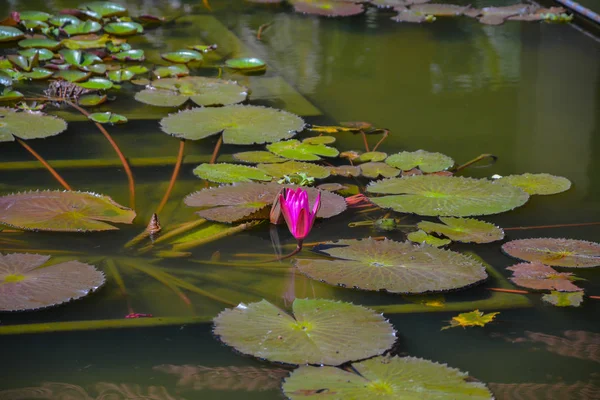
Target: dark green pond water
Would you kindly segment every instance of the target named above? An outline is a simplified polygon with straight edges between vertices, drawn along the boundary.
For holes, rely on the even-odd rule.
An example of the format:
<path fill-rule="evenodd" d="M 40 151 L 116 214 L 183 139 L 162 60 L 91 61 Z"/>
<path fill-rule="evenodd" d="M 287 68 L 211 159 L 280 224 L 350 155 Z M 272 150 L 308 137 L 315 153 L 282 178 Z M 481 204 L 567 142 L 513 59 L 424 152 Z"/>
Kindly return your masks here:
<path fill-rule="evenodd" d="M 115 232 L 90 234 L 0 233 L 0 251 L 50 251 L 57 257 L 94 263 L 110 257 L 117 263 L 129 295 L 125 299 L 109 270 L 107 285 L 97 293 L 73 303 L 41 311 L 0 315 L 0 330 L 10 325 L 99 320 L 121 321 L 130 309 L 174 321 L 161 326 L 0 335 L 1 352 L 0 399 L 283 399 L 278 383 L 292 369 L 238 354 L 212 336 L 210 319 L 229 305 L 187 290 L 191 305 L 185 304 L 168 286 L 124 264 L 157 266 L 232 304 L 266 299 L 285 308 L 284 297 L 338 299 L 372 307 L 385 313 L 399 334 L 394 354 L 414 356 L 449 364 L 488 384 L 498 399 L 600 399 L 600 328 L 597 322 L 600 301 L 587 299 L 580 308 L 558 308 L 542 303 L 540 296 L 493 293 L 486 288 L 506 285 L 513 259 L 501 253 L 499 242 L 479 245 L 452 244 L 452 250 L 473 253 L 498 272 L 486 284 L 445 295 L 445 307 L 428 307 L 402 296 L 332 287 L 293 273 L 287 262 L 276 268 L 244 268 L 202 263 L 218 252 L 222 262 L 251 262 L 246 253 L 274 254 L 269 229 L 266 225 L 192 249 L 192 257 L 163 259 L 134 255 L 122 250 L 125 243 L 143 230 L 168 185 L 179 143 L 159 130 L 158 120 L 170 111 L 142 105 L 132 99 L 139 87 L 124 85 L 114 102 L 98 109 L 116 111 L 130 118 L 129 124 L 107 128 L 131 162 L 136 181 L 136 222 Z M 394 13 L 373 9 L 361 16 L 339 19 L 297 15 L 288 6 L 264 6 L 235 1 L 211 1 L 212 13 L 196 1 L 127 1 L 131 14 L 183 15 L 177 23 L 129 40 L 135 48 L 145 48 L 149 62 L 159 60 L 159 53 L 197 43 L 218 43 L 221 57 L 256 56 L 268 62 L 268 72 L 261 76 L 223 75 L 253 88 L 250 104 L 268 105 L 297 113 L 313 124 L 336 124 L 342 121 L 367 121 L 392 133 L 380 149 L 389 153 L 422 149 L 447 154 L 461 164 L 483 153 L 494 153 L 499 159 L 491 168 L 469 168 L 464 175 L 477 177 L 543 172 L 567 177 L 574 184 L 568 192 L 552 196 L 533 196 L 525 206 L 504 214 L 480 218 L 504 227 L 586 223 L 600 221 L 600 44 L 569 26 L 516 22 L 487 27 L 470 18 L 442 19 L 426 25 L 398 24 L 389 19 Z M 65 108 L 57 113 L 70 122 L 67 132 L 53 138 L 29 142 L 75 189 L 107 194 L 121 204 L 128 204 L 127 179 L 112 149 L 95 127 Z M 2 143 L 0 158 L 0 194 L 37 189 L 60 189 L 51 176 L 18 143 Z M 196 165 L 209 160 L 216 138 L 186 143 L 184 164 L 170 200 L 160 217 L 164 227 L 195 219 L 193 210 L 183 205 L 182 197 L 205 186 L 191 172 Z M 381 217 L 385 212 L 360 213 L 349 211 L 335 218 L 318 222 L 307 240 L 320 241 L 383 235 L 367 227 L 349 228 L 348 223 Z M 508 238 L 561 237 L 600 242 L 600 228 L 596 226 L 506 231 Z M 456 313 L 477 309 L 500 312 L 496 322 L 484 328 L 440 330 Z M 78 1 L 15 1 L 0 2 L 0 16 L 11 10 L 55 11 L 78 5 Z M 587 295 L 600 295 L 600 269 L 576 270 Z M 341 150 L 362 150 L 361 136 L 341 132 L 335 146 Z M 295 242 L 284 227 L 278 229 L 280 241 L 291 251 Z M 241 147 L 223 146 L 219 160 L 227 161 Z M 43 85 L 20 86 L 27 93 L 39 93 Z M 405 241 L 405 232 L 387 233 L 390 239 Z M 255 36 L 260 25 L 271 23 L 259 41 Z M 215 77 L 218 70 L 203 68 L 195 73 Z M 473 1 L 476 7 L 507 2 Z M 404 223 L 415 223 L 420 219 L 406 216 Z M 372 146 L 380 137 L 370 137 Z"/>

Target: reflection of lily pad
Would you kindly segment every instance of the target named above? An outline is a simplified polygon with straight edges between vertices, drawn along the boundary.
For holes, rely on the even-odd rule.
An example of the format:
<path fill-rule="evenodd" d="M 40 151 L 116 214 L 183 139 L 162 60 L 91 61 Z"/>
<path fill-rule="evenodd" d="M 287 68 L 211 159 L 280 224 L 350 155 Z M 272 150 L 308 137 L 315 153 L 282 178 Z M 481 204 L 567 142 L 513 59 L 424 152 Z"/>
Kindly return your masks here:
<path fill-rule="evenodd" d="M 426 399 L 445 400 L 469 399 L 476 400 L 490 400 L 494 397 L 484 384 L 469 379 L 467 374 L 443 364 L 413 357 L 386 357 L 377 357 L 357 363 L 353 363 L 350 368 L 342 369 L 331 367 L 322 367 L 302 366 L 294 371 L 283 383 L 284 394 L 291 400 L 296 400 L 317 398 L 369 400 L 374 399 L 422 400 Z"/>
<path fill-rule="evenodd" d="M 395 293 L 418 293 L 456 289 L 478 283 L 487 277 L 484 266 L 474 259 L 458 253 L 429 246 L 424 247 L 408 243 L 395 242 L 387 239 L 379 241 L 370 238 L 361 240 L 343 240 L 325 243 L 325 249 L 317 249 L 338 260 L 304 259 L 296 259 L 296 266 L 299 270 L 310 277 L 330 284 L 369 290 L 385 290 Z"/>
<path fill-rule="evenodd" d="M 550 290 L 571 292 L 582 290 L 571 282 L 574 278 L 572 273 L 559 273 L 551 267 L 538 262 L 528 263 L 520 263 L 506 268 L 514 273 L 510 280 L 519 286 L 537 290 Z"/>
<path fill-rule="evenodd" d="M 280 163 L 258 164 L 257 167 L 272 176 L 277 178 L 281 178 L 286 175 L 291 175 L 300 173 L 304 173 L 308 176 L 318 179 L 322 179 L 327 178 L 330 174 L 328 168 L 319 165 L 295 161 L 286 161 L 288 162 Z"/>
<path fill-rule="evenodd" d="M 292 316 L 265 300 L 247 305 L 241 304 L 235 308 L 223 311 L 214 320 L 214 332 L 224 342 L 242 353 L 273 361 L 294 364 L 315 364 L 338 365 L 351 360 L 362 359 L 383 353 L 396 341 L 395 333 L 391 325 L 382 315 L 364 307 L 347 303 L 321 299 L 296 299 L 292 306 L 293 312 Z"/>
<path fill-rule="evenodd" d="M 402 170 L 407 171 L 417 167 L 423 172 L 428 173 L 442 171 L 447 169 L 454 165 L 454 160 L 444 154 L 428 152 L 423 150 L 418 150 L 413 152 L 401 152 L 388 157 L 385 162 L 389 165 Z"/>
<path fill-rule="evenodd" d="M 542 296 L 542 300 L 556 306 L 561 307 L 576 307 L 580 306 L 583 301 L 583 291 L 565 293 L 565 292 L 552 291 L 550 294 L 545 294 Z"/>
<path fill-rule="evenodd" d="M 293 136 L 304 128 L 304 121 L 300 117 L 285 111 L 259 106 L 232 105 L 219 108 L 199 108 L 172 114 L 161 120 L 161 127 L 163 131 L 177 137 L 192 140 L 202 139 L 223 132 L 223 142 L 227 144 L 249 144 L 270 143 L 289 138 Z"/>
<path fill-rule="evenodd" d="M 0 254 L 0 311 L 15 311 L 32 310 L 51 306 L 63 303 L 83 297 L 96 290 L 105 283 L 104 273 L 96 270 L 93 266 L 76 261 L 70 261 L 42 267 L 51 257 L 37 254 L 10 254 L 4 255 Z"/>
<path fill-rule="evenodd" d="M 443 224 L 436 223 L 428 221 L 423 221 L 418 224 L 418 228 L 423 230 L 428 233 L 435 233 L 443 235 L 455 241 L 464 242 L 487 243 L 504 239 L 504 231 L 500 228 L 490 223 L 469 218 L 439 217 Z"/>
<path fill-rule="evenodd" d="M 184 201 L 186 205 L 193 207 L 201 207 L 205 209 L 196 212 L 199 216 L 213 221 L 229 223 L 245 219 L 252 219 L 254 214 L 270 206 L 283 188 L 294 186 L 274 183 L 263 184 L 259 183 L 240 183 L 232 185 L 206 189 L 188 195 Z M 304 189 L 308 192 L 310 203 L 314 202 L 319 192 L 321 193 L 321 207 L 317 213 L 318 218 L 328 218 L 339 214 L 346 209 L 346 202 L 342 196 L 308 187 Z"/>
<path fill-rule="evenodd" d="M 548 195 L 560 193 L 568 190 L 571 186 L 571 182 L 566 178 L 543 173 L 537 174 L 526 173 L 519 175 L 512 175 L 501 178 L 500 181 L 520 188 L 531 195 Z"/>
<path fill-rule="evenodd" d="M 506 243 L 502 246 L 502 250 L 510 256 L 527 261 L 534 262 L 539 262 L 546 265 L 567 267 L 584 268 L 600 266 L 600 244 L 581 240 L 548 238 L 534 238 L 528 239 L 514 240 Z"/>
<path fill-rule="evenodd" d="M 139 101 L 150 105 L 166 107 L 177 107 L 190 100 L 199 105 L 203 106 L 226 105 L 239 103 L 245 100 L 248 95 L 248 88 L 240 85 L 233 81 L 212 78 L 198 77 L 185 77 L 181 78 L 172 78 L 162 79 L 152 82 L 152 86 L 136 94 L 135 98 Z"/>
<path fill-rule="evenodd" d="M 391 208 L 399 212 L 412 213 L 430 216 L 464 216 L 493 214 L 511 210 L 524 204 L 530 196 L 520 189 L 500 182 L 492 182 L 487 180 L 458 177 L 453 177 L 430 175 L 422 175 L 388 179 L 372 183 L 366 188 L 370 193 L 396 194 L 392 196 L 376 197 L 369 198 L 372 202 L 384 208 Z"/>
<path fill-rule="evenodd" d="M 277 155 L 290 159 L 306 161 L 312 161 L 321 160 L 320 156 L 335 157 L 340 153 L 337 149 L 321 144 L 314 144 L 303 142 L 293 139 L 291 140 L 283 141 L 271 144 L 267 146 L 268 150 Z"/>
<path fill-rule="evenodd" d="M 192 172 L 198 177 L 212 182 L 223 183 L 250 182 L 254 180 L 259 181 L 269 181 L 273 178 L 256 168 L 248 166 L 224 163 L 218 164 L 210 164 L 204 163 L 195 168 Z"/>
<path fill-rule="evenodd" d="M 241 162 L 253 164 L 264 163 L 268 164 L 273 163 L 282 163 L 288 160 L 284 158 L 267 151 L 247 151 L 233 154 L 233 157 L 237 160 Z"/>
<path fill-rule="evenodd" d="M 494 320 L 496 316 L 500 312 L 494 312 L 485 314 L 478 310 L 471 311 L 473 312 L 462 313 L 457 316 L 452 318 L 449 326 L 442 327 L 442 331 L 443 330 L 456 327 L 469 327 L 476 326 L 483 327 Z"/>
<path fill-rule="evenodd" d="M 364 11 L 363 5 L 347 1 L 325 0 L 294 0 L 292 3 L 296 12 L 300 13 L 318 15 L 331 17 L 346 16 L 350 16 L 360 14 Z"/>
<path fill-rule="evenodd" d="M 386 164 L 382 162 L 368 162 L 360 165 L 360 169 L 363 176 L 370 178 L 375 179 L 381 176 L 386 178 L 390 178 L 398 176 L 401 172 L 400 170 Z"/>
<path fill-rule="evenodd" d="M 58 134 L 67 129 L 67 123 L 63 120 L 59 118 L 39 113 L 16 112 L 12 109 L 8 108 L 0 108 L 0 142 L 13 141 L 15 136 L 22 139 L 36 139 L 50 137 Z"/>
<path fill-rule="evenodd" d="M 427 234 L 424 230 L 420 230 L 409 233 L 407 236 L 407 239 L 415 243 L 422 243 L 432 246 L 437 247 L 441 247 L 450 244 L 452 240 L 438 238 L 434 236 Z"/>
<path fill-rule="evenodd" d="M 55 231 L 73 232 L 114 230 L 119 229 L 105 222 L 120 223 L 131 223 L 135 216 L 135 212 L 116 203 L 109 197 L 90 193 L 67 191 L 35 191 L 8 195 L 0 197 L 0 224 L 3 224 L 26 230 Z"/>

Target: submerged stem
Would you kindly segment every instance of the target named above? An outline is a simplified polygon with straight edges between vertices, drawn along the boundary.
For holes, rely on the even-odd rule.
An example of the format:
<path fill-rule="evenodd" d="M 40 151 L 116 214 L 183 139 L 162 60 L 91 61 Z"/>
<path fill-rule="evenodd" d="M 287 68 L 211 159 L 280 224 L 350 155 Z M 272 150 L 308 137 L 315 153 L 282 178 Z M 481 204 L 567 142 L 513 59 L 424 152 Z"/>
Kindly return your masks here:
<path fill-rule="evenodd" d="M 497 161 L 498 157 L 492 154 L 481 154 L 481 155 L 468 162 L 461 165 L 457 167 L 450 171 L 455 173 L 472 165 L 487 158 L 491 158 L 492 160 L 493 161 L 489 164 L 492 165 Z"/>
<path fill-rule="evenodd" d="M 22 140 L 16 137 L 17 142 L 36 158 L 52 175 L 66 190 L 70 191 L 74 190 L 70 186 L 58 173 L 49 163 L 45 161 L 43 157 L 40 155 Z"/>
<path fill-rule="evenodd" d="M 377 150 L 380 145 L 387 139 L 389 135 L 389 131 L 388 129 L 384 129 L 384 132 L 382 137 L 377 143 L 372 150 L 373 152 Z"/>
<path fill-rule="evenodd" d="M 365 147 L 365 151 L 368 152 L 370 151 L 366 135 L 364 131 L 360 131 L 363 141 Z"/>
<path fill-rule="evenodd" d="M 179 173 L 183 161 L 185 142 L 185 138 L 180 140 L 179 150 L 176 162 L 170 182 L 168 187 L 160 203 L 155 212 L 157 215 L 161 212 L 166 204 L 172 191 Z"/>
<path fill-rule="evenodd" d="M 576 223 L 564 224 L 548 225 L 530 226 L 516 227 L 502 228 L 506 231 L 511 230 L 518 230 L 541 229 L 558 228 L 569 227 L 576 227 L 587 226 L 600 225 L 600 222 L 590 222 L 588 223 Z"/>
<path fill-rule="evenodd" d="M 223 141 L 223 138 L 221 134 L 216 144 L 210 161 L 209 164 L 214 164 L 216 161 L 217 160 L 219 151 Z"/>

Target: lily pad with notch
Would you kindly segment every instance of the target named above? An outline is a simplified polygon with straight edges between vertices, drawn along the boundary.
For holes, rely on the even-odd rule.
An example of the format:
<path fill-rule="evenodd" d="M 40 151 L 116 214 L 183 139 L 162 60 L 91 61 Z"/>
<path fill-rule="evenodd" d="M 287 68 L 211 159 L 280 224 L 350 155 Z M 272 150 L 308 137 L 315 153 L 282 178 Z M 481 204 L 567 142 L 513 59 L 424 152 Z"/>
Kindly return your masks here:
<path fill-rule="evenodd" d="M 236 308 L 223 311 L 214 320 L 214 332 L 222 341 L 240 352 L 271 361 L 292 364 L 305 364 L 338 365 L 348 361 L 366 358 L 381 354 L 392 346 L 396 339 L 395 332 L 390 323 L 379 313 L 367 308 L 349 303 L 320 299 L 295 299 L 292 305 L 293 315 L 289 314 L 265 300 L 255 303 L 238 305 Z"/>
<path fill-rule="evenodd" d="M 443 239 L 430 235 L 426 232 L 422 230 L 419 230 L 411 232 L 406 236 L 408 240 L 415 243 L 426 244 L 435 247 L 442 247 L 447 245 L 451 243 L 452 241 L 448 239 Z"/>
<path fill-rule="evenodd" d="M 358 163 L 373 162 L 381 162 L 385 160 L 388 156 L 387 153 L 383 152 L 375 151 L 370 151 L 362 154 L 353 160 L 354 161 Z"/>
<path fill-rule="evenodd" d="M 500 178 L 499 181 L 518 187 L 531 195 L 548 195 L 560 193 L 568 190 L 571 186 L 571 182 L 566 178 L 543 173 L 536 174 L 527 173 L 519 175 L 511 175 Z"/>
<path fill-rule="evenodd" d="M 177 51 L 165 53 L 161 53 L 161 58 L 169 62 L 185 64 L 192 62 L 203 62 L 203 57 L 202 53 L 194 50 L 183 49 Z"/>
<path fill-rule="evenodd" d="M 101 63 L 102 59 L 96 55 L 78 50 L 67 49 L 63 49 L 58 53 L 61 55 L 65 62 L 77 68 L 86 69 L 84 68 L 93 65 L 91 64 Z"/>
<path fill-rule="evenodd" d="M 331 157 L 335 157 L 339 155 L 339 151 L 332 147 L 327 146 L 323 144 L 314 144 L 303 142 L 293 139 L 292 140 L 282 141 L 268 145 L 267 144 L 267 149 L 273 153 L 282 157 L 294 160 L 307 161 L 314 161 L 321 160 L 320 156 Z"/>
<path fill-rule="evenodd" d="M 553 291 L 549 294 L 545 294 L 542 296 L 542 300 L 555 306 L 562 307 L 576 307 L 580 306 L 583 301 L 583 291 L 573 292 L 563 292 Z"/>
<path fill-rule="evenodd" d="M 37 54 L 37 60 L 42 61 L 46 61 L 50 60 L 54 57 L 54 53 L 51 51 L 47 49 L 39 48 L 31 48 L 27 49 L 19 50 L 19 54 L 27 58 L 31 58 L 36 56 Z"/>
<path fill-rule="evenodd" d="M 177 65 L 163 66 L 158 66 L 153 70 L 153 74 L 156 78 L 161 79 L 175 77 L 175 78 L 180 77 L 189 76 L 190 72 L 187 66 L 182 64 L 175 64 Z"/>
<path fill-rule="evenodd" d="M 233 158 L 241 162 L 251 164 L 265 163 L 266 164 L 276 163 L 280 163 L 288 161 L 287 159 L 276 155 L 270 152 L 266 151 L 249 151 L 245 152 L 233 153 Z"/>
<path fill-rule="evenodd" d="M 25 33 L 17 28 L 9 26 L 0 26 L 0 43 L 6 42 L 10 42 L 22 39 L 25 37 Z"/>
<path fill-rule="evenodd" d="M 17 112 L 10 108 L 0 108 L 0 142 L 15 141 L 14 136 L 24 140 L 33 139 L 37 139 L 44 138 L 56 135 L 67 129 L 67 123 L 60 118 L 40 113 L 35 113 Z"/>
<path fill-rule="evenodd" d="M 428 152 L 423 150 L 419 150 L 412 152 L 401 152 L 390 156 L 384 161 L 389 165 L 402 170 L 407 171 L 417 167 L 422 171 L 426 173 L 431 173 L 446 170 L 454 165 L 454 160 L 446 155 L 439 153 Z"/>
<path fill-rule="evenodd" d="M 144 51 L 139 49 L 133 49 L 129 50 L 123 51 L 113 54 L 112 53 L 112 58 L 119 61 L 143 61 L 145 58 Z"/>
<path fill-rule="evenodd" d="M 122 124 L 128 122 L 128 120 L 125 116 L 118 114 L 110 112 L 106 112 L 102 113 L 96 113 L 90 114 L 88 118 L 93 121 L 102 124 Z"/>
<path fill-rule="evenodd" d="M 277 178 L 281 178 L 287 175 L 302 173 L 305 173 L 306 175 L 316 179 L 324 179 L 330 176 L 330 172 L 328 168 L 323 166 L 314 164 L 297 161 L 287 161 L 282 163 L 262 163 L 257 165 L 257 167 L 272 176 Z"/>
<path fill-rule="evenodd" d="M 545 265 L 576 268 L 586 268 L 600 266 L 600 244 L 598 243 L 580 240 L 556 238 L 533 238 L 527 239 L 514 240 L 506 243 L 502 246 L 502 250 L 507 254 L 513 257 L 523 260 L 533 262 L 539 262 Z"/>
<path fill-rule="evenodd" d="M 334 260 L 308 259 L 297 258 L 295 264 L 298 270 L 311 278 L 333 285 L 368 290 L 383 290 L 393 293 L 420 293 L 453 290 L 476 284 L 488 278 L 485 268 L 479 261 L 459 253 L 428 246 L 421 246 L 406 242 L 397 242 L 387 239 L 380 241 L 369 238 L 361 240 L 350 239 L 331 242 L 318 246 L 316 250 L 336 259 Z"/>
<path fill-rule="evenodd" d="M 135 73 L 127 69 L 119 69 L 117 70 L 109 71 L 106 76 L 113 82 L 118 83 L 127 82 L 134 78 L 135 77 Z"/>
<path fill-rule="evenodd" d="M 80 21 L 77 23 L 72 23 L 68 24 L 61 28 L 61 30 L 70 36 L 83 35 L 88 34 L 95 33 L 101 30 L 103 26 L 98 22 L 90 20 L 86 21 Z"/>
<path fill-rule="evenodd" d="M 375 179 L 381 177 L 390 178 L 398 176 L 401 172 L 401 170 L 397 169 L 382 162 L 367 162 L 360 165 L 361 174 L 365 177 Z"/>
<path fill-rule="evenodd" d="M 123 16 L 127 14 L 127 8 L 120 4 L 111 2 L 103 1 L 94 1 L 79 5 L 78 9 L 82 11 L 83 14 L 91 18 L 96 19 L 108 18 L 112 17 Z"/>
<path fill-rule="evenodd" d="M 436 233 L 447 237 L 454 241 L 463 242 L 487 243 L 504 239 L 504 231 L 500 228 L 490 223 L 470 218 L 462 218 L 440 217 L 441 224 L 428 221 L 423 221 L 418 223 L 418 228 L 423 230 L 428 233 Z"/>
<path fill-rule="evenodd" d="M 104 31 L 110 35 L 119 36 L 129 36 L 143 33 L 144 30 L 142 25 L 138 23 L 134 22 L 111 22 L 103 26 Z"/>
<path fill-rule="evenodd" d="M 361 14 L 365 11 L 361 4 L 348 1 L 326 0 L 294 0 L 292 3 L 295 11 L 299 13 L 332 17 L 343 17 Z"/>
<path fill-rule="evenodd" d="M 250 182 L 253 181 L 272 181 L 272 176 L 266 174 L 262 171 L 254 167 L 226 163 L 214 164 L 209 164 L 205 163 L 200 165 L 193 170 L 194 175 L 200 178 L 211 182 L 222 183 Z"/>
<path fill-rule="evenodd" d="M 579 291 L 583 290 L 571 282 L 578 279 L 571 273 L 559 273 L 551 267 L 538 262 L 527 262 L 517 264 L 506 268 L 514 273 L 509 279 L 514 283 L 519 286 L 537 290 L 551 290 L 563 292 L 570 292 Z"/>

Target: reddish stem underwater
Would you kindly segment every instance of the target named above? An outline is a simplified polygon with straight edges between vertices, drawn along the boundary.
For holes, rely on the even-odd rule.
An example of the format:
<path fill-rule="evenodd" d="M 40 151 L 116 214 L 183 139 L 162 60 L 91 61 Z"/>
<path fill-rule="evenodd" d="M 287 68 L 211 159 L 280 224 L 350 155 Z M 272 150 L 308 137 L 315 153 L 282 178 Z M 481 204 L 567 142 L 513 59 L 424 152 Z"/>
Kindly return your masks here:
<path fill-rule="evenodd" d="M 46 160 L 22 140 L 16 137 L 17 142 L 22 146 L 38 160 L 53 176 L 66 190 L 70 191 L 74 190 L 70 186 L 58 173 Z"/>
<path fill-rule="evenodd" d="M 160 203 L 155 212 L 156 214 L 160 213 L 166 204 L 169 198 L 174 186 L 182 164 L 183 160 L 185 143 L 185 138 L 180 140 L 179 150 L 176 162 L 170 182 L 168 187 Z"/>

